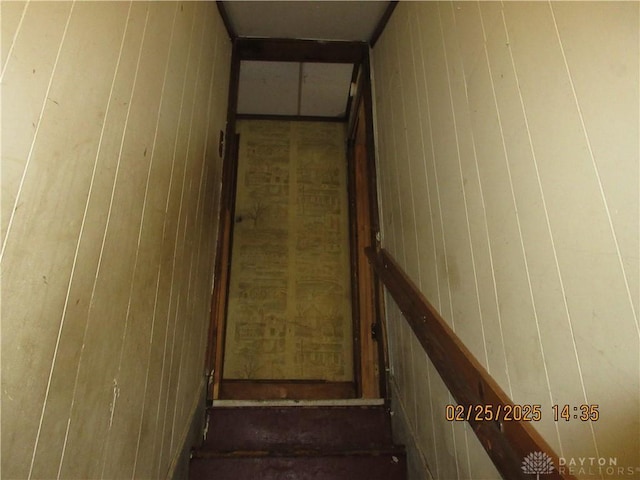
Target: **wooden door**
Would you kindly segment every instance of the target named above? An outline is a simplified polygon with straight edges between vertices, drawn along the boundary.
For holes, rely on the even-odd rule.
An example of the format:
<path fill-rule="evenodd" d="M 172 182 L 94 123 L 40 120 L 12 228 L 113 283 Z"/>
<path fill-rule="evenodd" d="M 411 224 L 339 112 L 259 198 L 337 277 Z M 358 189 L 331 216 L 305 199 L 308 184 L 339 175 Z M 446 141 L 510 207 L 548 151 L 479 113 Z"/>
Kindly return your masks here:
<path fill-rule="evenodd" d="M 355 396 L 350 271 L 349 231 L 345 126 L 340 123 L 247 120 L 237 122 L 240 138 L 231 260 L 222 379 L 220 397 L 245 398 L 342 398 Z"/>

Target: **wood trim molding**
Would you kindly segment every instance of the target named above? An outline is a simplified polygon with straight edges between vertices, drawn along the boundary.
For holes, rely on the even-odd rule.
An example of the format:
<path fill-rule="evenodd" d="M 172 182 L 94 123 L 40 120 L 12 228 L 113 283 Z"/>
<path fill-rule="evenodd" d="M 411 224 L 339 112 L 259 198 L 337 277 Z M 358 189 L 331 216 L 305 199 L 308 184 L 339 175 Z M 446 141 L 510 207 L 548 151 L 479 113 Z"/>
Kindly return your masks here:
<path fill-rule="evenodd" d="M 356 98 L 354 90 L 354 84 L 357 93 L 357 86 L 358 78 L 361 67 L 359 64 L 354 64 L 352 70 L 352 74 L 349 89 L 349 93 L 347 101 L 347 105 L 343 117 L 345 122 L 348 124 L 354 109 L 354 105 L 358 105 L 355 102 Z M 349 130 L 346 131 L 349 132 Z"/>
<path fill-rule="evenodd" d="M 491 405 L 494 412 L 499 405 L 503 411 L 506 405 L 513 405 L 512 401 L 486 370 L 475 358 L 385 249 L 367 248 L 367 255 L 374 269 L 399 308 L 458 404 L 467 407 L 478 405 Z M 559 457 L 528 421 L 477 421 L 471 416 L 468 422 L 504 479 L 530 479 L 521 469 L 523 459 L 532 452 L 543 452 L 551 457 L 556 467 L 552 473 L 544 475 L 545 480 L 575 480 L 575 476 L 558 472 Z"/>
<path fill-rule="evenodd" d="M 357 108 L 362 100 L 363 94 L 363 88 L 364 76 L 363 72 L 364 64 L 356 65 L 354 69 L 356 74 L 352 84 L 355 84 L 355 91 L 350 92 L 352 94 L 349 100 L 350 104 L 350 108 L 348 109 L 347 128 L 347 137 L 350 138 L 354 136 L 354 130 L 357 123 L 358 115 L 358 108 Z"/>
<path fill-rule="evenodd" d="M 359 63 L 364 57 L 368 49 L 368 44 L 361 42 L 304 40 L 291 39 L 254 38 L 238 38 L 235 43 L 239 60 L 276 61 L 330 63 Z"/>
<path fill-rule="evenodd" d="M 380 19 L 369 41 L 369 45 L 373 48 L 381 35 L 398 3 L 398 0 L 391 0 L 389 4 L 383 15 Z"/>
<path fill-rule="evenodd" d="M 373 135 L 371 90 L 369 72 L 369 44 L 362 42 L 323 42 L 299 40 L 246 39 L 238 37 L 234 42 L 231 64 L 226 137 L 227 142 L 223 167 L 222 193 L 215 272 L 215 280 L 211 314 L 212 318 L 206 357 L 206 370 L 211 382 L 207 395 L 210 401 L 229 394 L 230 383 L 223 379 L 224 344 L 229 270 L 232 244 L 237 160 L 237 141 L 235 135 L 236 120 L 244 116 L 237 114 L 238 85 L 241 60 L 290 61 L 304 61 L 354 64 L 354 73 L 360 71 L 360 93 L 351 105 L 352 110 L 359 109 L 360 102 L 364 104 L 364 117 L 366 136 L 366 174 L 360 174 L 361 182 L 368 189 L 363 194 L 368 202 L 368 220 L 371 224 L 366 235 L 370 240 L 362 245 L 375 245 L 378 228 L 378 217 L 375 181 L 375 164 Z M 378 373 L 379 384 L 368 389 L 369 396 L 386 397 L 386 350 L 382 317 L 382 287 L 375 277 L 367 263 L 366 258 L 362 254 L 364 268 L 372 278 L 369 283 L 370 310 L 375 318 L 373 325 L 363 333 L 370 339 L 373 328 L 377 337 L 377 361 L 373 367 Z M 321 119 L 325 121 L 347 121 L 347 117 L 338 119 Z M 313 118 L 295 117 L 299 120 L 317 120 Z M 362 379 L 355 375 L 360 388 Z M 355 383 L 350 387 L 356 393 Z M 350 398 L 356 394 L 348 393 Z"/>
<path fill-rule="evenodd" d="M 335 117 L 311 116 L 297 115 L 285 115 L 263 114 L 244 114 L 240 113 L 236 115 L 236 120 L 262 120 L 285 121 L 298 121 L 303 122 L 307 121 L 312 122 L 336 122 L 340 123 L 346 121 L 345 116 Z"/>
<path fill-rule="evenodd" d="M 365 109 L 365 114 L 367 119 L 366 126 L 366 137 L 368 154 L 367 159 L 369 163 L 369 188 L 370 202 L 372 206 L 371 215 L 372 240 L 373 244 L 378 244 L 378 234 L 380 230 L 379 221 L 379 215 L 377 190 L 376 148 L 374 140 L 375 136 L 373 118 L 373 101 L 374 103 L 372 88 L 369 50 L 367 50 L 363 60 L 363 85 L 362 92 Z"/>
<path fill-rule="evenodd" d="M 219 386 L 222 376 L 222 371 L 228 286 L 228 279 L 230 267 L 232 236 L 232 220 L 234 216 L 238 144 L 238 140 L 235 131 L 235 118 L 237 107 L 238 82 L 240 69 L 240 62 L 234 49 L 231 62 L 226 131 L 225 135 L 226 141 L 222 172 L 217 247 L 214 271 L 214 287 L 212 299 L 211 317 L 205 361 L 205 367 L 210 383 L 207 394 L 209 402 L 217 397 Z"/>
<path fill-rule="evenodd" d="M 361 93 L 365 111 L 366 125 L 366 140 L 368 171 L 367 179 L 368 183 L 367 192 L 369 196 L 371 245 L 375 245 L 376 249 L 380 249 L 380 236 L 377 170 L 373 107 L 373 98 L 370 57 L 370 50 L 367 49 L 362 65 L 362 89 Z M 375 294 L 376 301 L 375 310 L 376 323 L 374 328 L 378 346 L 378 362 L 380 385 L 380 392 L 386 400 L 389 396 L 388 378 L 386 374 L 389 364 L 386 325 L 384 318 L 385 307 L 384 302 L 384 290 L 383 285 L 374 270 L 373 275 L 373 281 L 376 289 Z"/>
<path fill-rule="evenodd" d="M 386 340 L 383 325 L 383 309 L 380 308 L 382 299 L 382 287 L 370 265 L 365 254 L 366 247 L 377 246 L 377 221 L 378 215 L 372 118 L 370 114 L 371 103 L 367 55 L 361 65 L 357 91 L 352 108 L 353 113 L 348 131 L 349 145 L 348 157 L 351 252 L 354 328 L 357 333 L 354 345 L 356 371 L 359 375 L 359 394 L 365 398 L 380 397 L 387 398 L 386 359 Z"/>
<path fill-rule="evenodd" d="M 222 20 L 230 39 L 233 41 L 237 38 L 237 33 L 236 33 L 223 1 L 218 0 L 216 3 L 218 10 Z"/>
<path fill-rule="evenodd" d="M 353 94 L 350 114 L 347 122 L 349 185 L 351 228 L 352 281 L 354 325 L 360 334 L 356 336 L 355 351 L 359 352 L 359 356 L 355 359 L 356 371 L 360 373 L 360 394 L 366 396 L 374 394 L 388 400 L 389 389 L 387 382 L 388 353 L 384 317 L 384 303 L 383 286 L 370 266 L 365 254 L 365 247 L 378 246 L 379 217 L 378 206 L 376 166 L 372 108 L 371 81 L 369 69 L 369 52 L 367 49 L 355 76 L 356 90 Z M 365 378 L 371 377 L 372 371 L 377 379 L 377 384 L 374 388 Z"/>

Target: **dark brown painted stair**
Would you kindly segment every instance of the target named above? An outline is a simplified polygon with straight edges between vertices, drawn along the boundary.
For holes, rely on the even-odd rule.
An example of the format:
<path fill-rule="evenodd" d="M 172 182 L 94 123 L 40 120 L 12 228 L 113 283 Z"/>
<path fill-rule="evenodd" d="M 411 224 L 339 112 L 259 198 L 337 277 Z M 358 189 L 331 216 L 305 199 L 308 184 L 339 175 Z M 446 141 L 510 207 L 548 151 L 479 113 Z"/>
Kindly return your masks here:
<path fill-rule="evenodd" d="M 190 465 L 190 480 L 247 480 L 252 479 L 273 480 L 329 480 L 356 479 L 379 480 L 406 480 L 406 462 L 404 448 L 393 444 L 389 414 L 385 407 L 381 406 L 347 406 L 223 407 L 209 409 L 208 434 L 202 447 L 194 451 Z"/>

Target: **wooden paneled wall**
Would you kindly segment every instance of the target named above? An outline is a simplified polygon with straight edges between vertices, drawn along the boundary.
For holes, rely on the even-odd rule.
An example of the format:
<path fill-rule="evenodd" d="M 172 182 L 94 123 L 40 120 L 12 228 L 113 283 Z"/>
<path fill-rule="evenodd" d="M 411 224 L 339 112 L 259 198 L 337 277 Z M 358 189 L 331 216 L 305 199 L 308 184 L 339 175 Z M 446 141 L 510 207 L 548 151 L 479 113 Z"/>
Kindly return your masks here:
<path fill-rule="evenodd" d="M 200 397 L 204 394 L 203 359 L 209 318 L 222 159 L 218 155 L 218 132 L 225 126 L 231 45 L 214 2 L 1 2 L 2 165 L 1 255 L 2 287 L 2 476 L 6 478 L 164 478 L 170 475 Z"/>
<path fill-rule="evenodd" d="M 638 2 L 400 2 L 373 51 L 378 158 L 383 244 L 485 368 L 517 404 L 541 405 L 542 420 L 532 424 L 564 459 L 595 458 L 614 459 L 624 469 L 640 467 L 640 329 L 639 201 L 640 9 Z M 413 468 L 421 477 L 489 479 L 500 478 L 465 422 L 446 422 L 444 406 L 453 400 L 392 300 L 388 297 L 388 324 L 395 403 L 404 437 L 413 452 Z M 585 423 L 573 417 L 583 404 L 599 406 L 599 420 Z M 571 421 L 554 421 L 553 405 L 570 405 Z M 577 477 L 593 478 L 593 471 L 573 469 Z M 632 469 L 630 478 L 639 478 L 640 471 Z"/>

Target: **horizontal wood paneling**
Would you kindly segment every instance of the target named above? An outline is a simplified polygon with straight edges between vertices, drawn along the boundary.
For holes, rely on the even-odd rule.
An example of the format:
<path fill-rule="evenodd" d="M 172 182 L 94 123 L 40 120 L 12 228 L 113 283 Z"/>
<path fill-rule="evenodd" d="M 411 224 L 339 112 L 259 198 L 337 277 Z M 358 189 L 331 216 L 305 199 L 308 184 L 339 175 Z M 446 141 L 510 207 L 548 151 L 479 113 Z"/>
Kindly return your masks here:
<path fill-rule="evenodd" d="M 204 342 L 209 316 L 222 161 L 218 154 L 218 133 L 225 123 L 231 45 L 214 3 L 168 2 L 3 2 L 3 43 L 10 36 L 10 48 L 3 46 L 2 161 L 2 475 L 11 478 L 165 478 L 180 451 L 203 385 Z"/>

